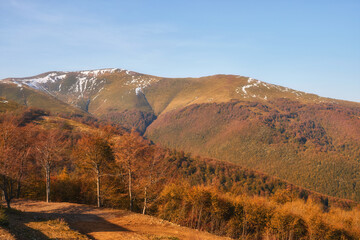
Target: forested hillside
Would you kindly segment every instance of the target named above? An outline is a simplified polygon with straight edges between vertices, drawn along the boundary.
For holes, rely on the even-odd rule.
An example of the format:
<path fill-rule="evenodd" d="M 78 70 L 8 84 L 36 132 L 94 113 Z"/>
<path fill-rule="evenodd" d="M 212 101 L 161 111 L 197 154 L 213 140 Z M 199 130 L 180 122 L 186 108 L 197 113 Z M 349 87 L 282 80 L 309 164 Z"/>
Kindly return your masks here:
<path fill-rule="evenodd" d="M 223 159 L 254 169 L 258 169 L 269 174 L 326 194 L 360 201 L 360 108 L 347 107 L 336 104 L 303 104 L 285 99 L 279 99 L 268 103 L 244 102 L 234 101 L 230 103 L 221 103 L 195 104 L 184 109 L 176 110 L 160 116 L 148 129 L 146 134 L 150 139 L 167 147 L 186 150 L 196 154 Z"/>
<path fill-rule="evenodd" d="M 51 201 L 63 201 L 92 204 L 99 206 L 129 209 L 133 211 L 151 214 L 187 226 L 235 238 L 244 237 L 254 238 L 298 236 L 307 239 L 333 239 L 339 236 L 348 239 L 357 239 L 359 232 L 358 205 L 354 202 L 334 198 L 307 190 L 276 178 L 221 161 L 192 156 L 181 151 L 164 149 L 152 144 L 135 132 L 129 132 L 120 126 L 106 124 L 90 118 L 76 118 L 52 116 L 41 110 L 27 109 L 20 109 L 12 113 L 1 114 L 0 163 L 1 174 L 0 186 L 9 207 L 13 198 L 41 199 Z"/>

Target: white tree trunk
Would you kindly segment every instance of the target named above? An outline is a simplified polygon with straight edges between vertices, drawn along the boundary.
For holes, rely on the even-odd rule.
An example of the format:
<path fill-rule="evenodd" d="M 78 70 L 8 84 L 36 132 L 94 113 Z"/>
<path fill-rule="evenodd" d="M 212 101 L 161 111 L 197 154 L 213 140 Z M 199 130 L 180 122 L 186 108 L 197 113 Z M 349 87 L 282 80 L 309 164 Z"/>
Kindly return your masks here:
<path fill-rule="evenodd" d="M 132 192 L 132 175 L 131 168 L 128 169 L 129 177 L 129 192 L 130 206 L 130 210 L 131 212 L 133 207 Z"/>
<path fill-rule="evenodd" d="M 100 170 L 98 166 L 96 170 L 97 178 L 97 207 L 101 207 L 101 190 L 100 192 L 101 187 L 100 176 Z"/>
<path fill-rule="evenodd" d="M 50 166 L 46 166 L 46 201 L 47 203 L 50 202 Z"/>
<path fill-rule="evenodd" d="M 146 213 L 147 203 L 147 186 L 145 186 L 144 193 L 144 205 L 142 214 L 145 214 Z"/>

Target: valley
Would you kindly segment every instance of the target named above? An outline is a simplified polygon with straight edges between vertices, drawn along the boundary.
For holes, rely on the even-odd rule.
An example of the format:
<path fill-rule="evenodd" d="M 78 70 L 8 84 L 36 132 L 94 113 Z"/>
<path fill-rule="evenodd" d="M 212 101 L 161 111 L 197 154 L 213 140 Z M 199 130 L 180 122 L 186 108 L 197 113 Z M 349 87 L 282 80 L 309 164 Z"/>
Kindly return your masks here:
<path fill-rule="evenodd" d="M 10 78 L 1 81 L 0 96 L 16 101 L 18 104 L 42 108 L 55 113 L 63 113 L 75 115 L 90 116 L 120 124 L 129 130 L 134 128 L 152 141 L 163 146 L 213 158 L 230 161 L 286 180 L 298 185 L 329 195 L 359 201 L 360 197 L 360 145 L 360 103 L 350 102 L 326 98 L 263 82 L 247 77 L 231 75 L 219 75 L 197 78 L 163 78 L 114 68 L 73 72 L 51 72 L 32 77 L 14 79 Z"/>

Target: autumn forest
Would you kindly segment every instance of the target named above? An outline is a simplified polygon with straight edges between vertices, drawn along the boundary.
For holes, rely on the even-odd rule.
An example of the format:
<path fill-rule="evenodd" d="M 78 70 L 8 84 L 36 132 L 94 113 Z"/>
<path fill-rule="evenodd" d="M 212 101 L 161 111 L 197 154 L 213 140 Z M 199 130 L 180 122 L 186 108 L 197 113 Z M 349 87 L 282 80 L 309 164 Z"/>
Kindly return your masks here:
<path fill-rule="evenodd" d="M 250 170 L 229 162 L 195 156 L 185 152 L 161 147 L 144 138 L 135 131 L 129 131 L 116 124 L 76 115 L 50 114 L 44 110 L 31 108 L 22 108 L 19 110 L 2 113 L 0 119 L 0 186 L 7 208 L 11 208 L 12 201 L 21 198 L 51 202 L 69 202 L 124 209 L 144 214 L 149 214 L 184 226 L 238 239 L 358 239 L 360 235 L 360 209 L 358 203 L 329 196 L 312 191 L 257 171 Z M 1 209 L 0 224 L 6 225 L 6 209 Z"/>

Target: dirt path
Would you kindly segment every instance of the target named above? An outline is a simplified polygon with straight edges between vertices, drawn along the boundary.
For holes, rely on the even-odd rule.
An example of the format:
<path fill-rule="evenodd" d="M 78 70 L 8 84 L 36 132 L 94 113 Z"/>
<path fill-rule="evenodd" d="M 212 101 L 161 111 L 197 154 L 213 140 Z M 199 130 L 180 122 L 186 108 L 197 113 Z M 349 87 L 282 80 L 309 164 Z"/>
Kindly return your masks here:
<path fill-rule="evenodd" d="M 64 219 L 72 229 L 76 230 L 92 239 L 108 240 L 109 239 L 130 240 L 134 239 L 145 240 L 174 240 L 178 239 L 185 240 L 223 240 L 228 238 L 219 237 L 211 234 L 183 227 L 177 225 L 151 216 L 134 213 L 123 210 L 105 209 L 98 209 L 90 206 L 70 203 L 51 203 L 23 200 L 17 200 L 12 205 L 12 207 L 35 216 L 34 219 Z"/>

